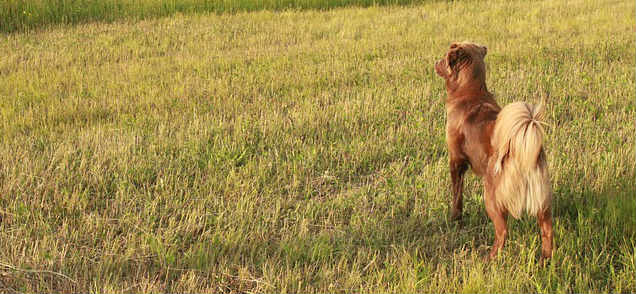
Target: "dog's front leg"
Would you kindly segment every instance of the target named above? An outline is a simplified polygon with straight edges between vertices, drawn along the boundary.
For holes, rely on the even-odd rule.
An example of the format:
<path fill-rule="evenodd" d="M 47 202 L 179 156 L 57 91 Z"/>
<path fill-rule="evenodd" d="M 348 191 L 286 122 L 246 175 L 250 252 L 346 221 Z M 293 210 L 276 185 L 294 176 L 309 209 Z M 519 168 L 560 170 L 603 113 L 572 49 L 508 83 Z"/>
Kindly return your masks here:
<path fill-rule="evenodd" d="M 452 199 L 451 212 L 450 219 L 453 221 L 461 219 L 463 207 L 463 183 L 464 175 L 468 167 L 468 164 L 465 159 L 463 159 L 451 156 L 450 163 L 450 169 L 452 185 Z"/>

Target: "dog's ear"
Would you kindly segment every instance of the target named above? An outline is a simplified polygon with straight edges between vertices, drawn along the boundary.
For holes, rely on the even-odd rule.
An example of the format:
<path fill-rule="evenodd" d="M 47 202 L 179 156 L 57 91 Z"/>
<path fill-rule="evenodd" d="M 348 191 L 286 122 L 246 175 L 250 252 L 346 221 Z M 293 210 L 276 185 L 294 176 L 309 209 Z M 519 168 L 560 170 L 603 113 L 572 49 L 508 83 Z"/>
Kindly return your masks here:
<path fill-rule="evenodd" d="M 482 57 L 485 57 L 487 53 L 487 47 L 485 46 L 481 46 L 480 48 L 482 52 Z"/>

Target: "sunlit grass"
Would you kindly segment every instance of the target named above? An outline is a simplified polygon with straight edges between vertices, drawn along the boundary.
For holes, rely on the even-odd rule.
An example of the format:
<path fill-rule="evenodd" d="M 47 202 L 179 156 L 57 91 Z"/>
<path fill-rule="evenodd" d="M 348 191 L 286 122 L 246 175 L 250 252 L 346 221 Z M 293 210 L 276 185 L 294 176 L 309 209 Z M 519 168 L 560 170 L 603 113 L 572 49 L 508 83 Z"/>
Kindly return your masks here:
<path fill-rule="evenodd" d="M 66 26 L 0 35 L 0 289 L 5 292 L 320 292 L 399 293 L 410 292 L 636 292 L 634 169 L 635 66 L 634 2 L 472 1 L 401 7 L 348 8 L 325 11 L 265 11 L 227 15 L 183 15 L 146 21 Z M 431 67 L 454 40 L 472 40 L 487 45 L 488 85 L 502 105 L 514 101 L 546 102 L 548 119 L 546 146 L 555 194 L 555 250 L 553 262 L 543 269 L 536 264 L 541 242 L 534 219 L 511 220 L 509 241 L 498 261 L 486 265 L 481 258 L 493 240 L 493 228 L 483 210 L 481 183 L 471 175 L 466 185 L 465 223 L 461 227 L 447 221 L 450 186 L 444 137 L 444 84 Z"/>

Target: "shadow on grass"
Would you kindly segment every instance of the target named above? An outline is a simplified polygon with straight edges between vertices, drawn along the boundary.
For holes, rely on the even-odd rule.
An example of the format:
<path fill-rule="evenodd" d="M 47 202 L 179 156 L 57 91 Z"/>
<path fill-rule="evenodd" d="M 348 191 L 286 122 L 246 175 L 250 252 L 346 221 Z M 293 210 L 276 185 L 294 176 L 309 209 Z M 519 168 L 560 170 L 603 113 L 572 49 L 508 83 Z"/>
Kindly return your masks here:
<path fill-rule="evenodd" d="M 453 261 L 458 255 L 465 256 L 475 253 L 480 256 L 486 256 L 494 239 L 494 227 L 485 212 L 481 197 L 465 198 L 464 218 L 459 222 L 449 221 L 447 211 L 441 210 L 431 215 L 411 215 L 412 206 L 407 205 L 402 209 L 398 209 L 394 216 L 367 222 L 347 232 L 347 238 L 341 240 L 343 252 L 354 252 L 361 249 L 379 252 L 387 259 L 391 255 L 390 251 L 399 248 L 406 250 L 417 249 L 418 257 L 431 263 L 436 264 Z M 618 179 L 595 192 L 585 188 L 582 193 L 573 193 L 575 187 L 555 187 L 553 208 L 555 237 L 555 252 L 562 255 L 557 258 L 562 263 L 566 255 L 574 259 L 577 266 L 587 265 L 593 261 L 605 258 L 611 260 L 618 256 L 626 245 L 626 240 L 633 240 L 636 236 L 636 200 L 633 196 L 636 192 L 629 176 Z M 513 240 L 517 245 L 507 245 L 505 250 L 512 254 L 521 247 L 532 246 L 533 238 L 536 242 L 536 260 L 539 260 L 540 246 L 539 228 L 534 217 L 526 216 L 518 220 L 509 217 L 508 226 L 510 235 L 508 240 Z M 609 262 L 601 266 L 610 266 Z"/>
<path fill-rule="evenodd" d="M 172 252 L 172 261 L 166 264 L 167 258 L 160 253 L 142 266 L 152 274 L 157 273 L 168 288 L 182 278 L 183 270 L 170 271 L 170 267 L 186 269 L 213 277 L 212 282 L 237 291 L 262 290 L 257 282 L 243 283 L 233 278 L 246 269 L 257 278 L 265 274 L 262 270 L 274 266 L 291 273 L 305 285 L 295 284 L 290 289 L 299 291 L 309 283 L 317 287 L 327 279 L 321 272 L 361 271 L 360 275 L 373 277 L 373 272 L 394 273 L 414 267 L 433 269 L 441 265 L 460 268 L 471 265 L 472 257 L 485 255 L 494 238 L 492 224 L 484 212 L 483 203 L 475 197 L 467 200 L 463 223 L 449 222 L 445 208 L 426 214 L 417 212 L 414 201 L 409 200 L 405 203 L 396 203 L 392 211 L 390 207 L 375 208 L 374 215 L 361 216 L 356 214 L 355 209 L 345 208 L 341 220 L 350 220 L 338 228 L 312 227 L 309 232 L 302 235 L 291 234 L 275 226 L 269 233 L 257 233 L 250 230 L 259 224 L 256 219 L 234 232 L 212 232 L 212 238 L 200 239 L 182 252 Z M 612 288 L 612 283 L 603 278 L 611 272 L 623 270 L 622 260 L 626 258 L 626 240 L 634 240 L 636 226 L 634 188 L 628 185 L 629 179 L 623 177 L 599 192 L 572 193 L 573 187 L 555 187 L 554 215 L 555 219 L 555 257 L 553 262 L 558 268 L 556 274 L 559 278 L 550 289 L 580 289 L 578 275 L 582 273 Z M 538 260 L 539 249 L 538 228 L 534 217 L 509 221 L 510 238 L 505 250 L 507 258 L 501 262 L 515 264 L 521 257 L 520 248 L 534 248 Z M 548 271 L 536 274 L 550 275 Z"/>

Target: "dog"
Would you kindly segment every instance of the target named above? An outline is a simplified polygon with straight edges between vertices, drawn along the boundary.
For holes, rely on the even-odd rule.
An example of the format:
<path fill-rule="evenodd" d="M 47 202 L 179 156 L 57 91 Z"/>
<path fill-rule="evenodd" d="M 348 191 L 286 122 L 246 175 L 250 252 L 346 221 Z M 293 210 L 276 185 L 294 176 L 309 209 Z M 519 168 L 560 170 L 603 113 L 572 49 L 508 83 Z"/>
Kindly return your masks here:
<path fill-rule="evenodd" d="M 461 219 L 462 207 L 463 177 L 469 166 L 483 180 L 485 206 L 487 214 L 493 223 L 495 230 L 495 240 L 487 259 L 493 259 L 504 245 L 507 234 L 507 218 L 509 214 L 518 219 L 524 212 L 537 217 L 541 233 L 542 246 L 540 263 L 552 257 L 553 235 L 551 206 L 552 194 L 543 142 L 544 131 L 542 126 L 543 108 L 523 102 L 511 103 L 502 109 L 488 90 L 486 84 L 486 69 L 484 59 L 487 53 L 487 47 L 470 42 L 452 43 L 444 57 L 435 63 L 435 72 L 445 80 L 447 96 L 445 104 L 447 114 L 446 141 L 449 153 L 449 161 L 452 186 L 452 198 L 450 218 L 455 221 Z"/>

